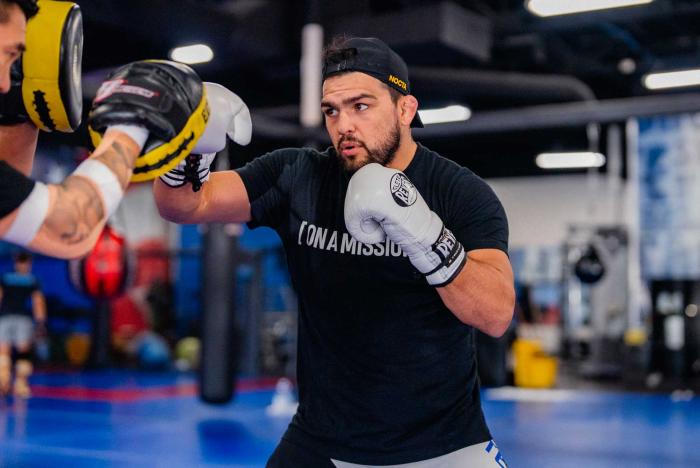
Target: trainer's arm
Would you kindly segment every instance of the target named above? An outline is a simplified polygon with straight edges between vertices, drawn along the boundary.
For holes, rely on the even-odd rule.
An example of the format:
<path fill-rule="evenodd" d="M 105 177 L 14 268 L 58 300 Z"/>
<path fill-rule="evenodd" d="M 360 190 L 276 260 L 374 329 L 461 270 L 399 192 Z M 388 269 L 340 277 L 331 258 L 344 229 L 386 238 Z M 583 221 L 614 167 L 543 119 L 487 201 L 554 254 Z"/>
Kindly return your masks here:
<path fill-rule="evenodd" d="M 464 323 L 474 327 L 493 337 L 501 337 L 507 329 L 513 316 L 515 300 L 514 281 L 512 269 L 507 255 L 502 251 L 495 249 L 478 249 L 467 252 L 467 261 L 463 269 L 452 282 L 445 286 L 437 288 L 438 293 L 447 307 Z"/>
<path fill-rule="evenodd" d="M 37 143 L 39 130 L 32 123 L 22 123 L 17 125 L 5 126 L 0 126 L 0 160 L 5 161 L 14 168 L 28 177 L 32 169 Z"/>
<path fill-rule="evenodd" d="M 42 224 L 33 239 L 27 240 L 29 249 L 59 258 L 76 258 L 87 254 L 94 245 L 108 217 L 104 196 L 96 184 L 89 178 L 79 175 L 71 175 L 60 184 L 47 184 L 49 202 L 47 211 Z M 140 146 L 124 133 L 111 129 L 90 158 L 103 163 L 115 176 L 123 192 L 129 183 L 136 158 L 140 152 Z M 4 237 L 17 217 L 22 205 L 0 220 L 0 237 Z M 120 193 L 117 200 L 110 200 L 110 204 L 118 202 L 121 198 Z"/>
<path fill-rule="evenodd" d="M 236 171 L 225 171 L 213 172 L 198 192 L 193 192 L 192 187 L 188 184 L 178 188 L 171 188 L 159 179 L 154 180 L 154 197 L 161 216 L 166 220 L 182 224 L 193 224 L 211 222 L 245 222 L 250 221 L 251 217 L 250 203 L 246 189 L 240 176 Z"/>

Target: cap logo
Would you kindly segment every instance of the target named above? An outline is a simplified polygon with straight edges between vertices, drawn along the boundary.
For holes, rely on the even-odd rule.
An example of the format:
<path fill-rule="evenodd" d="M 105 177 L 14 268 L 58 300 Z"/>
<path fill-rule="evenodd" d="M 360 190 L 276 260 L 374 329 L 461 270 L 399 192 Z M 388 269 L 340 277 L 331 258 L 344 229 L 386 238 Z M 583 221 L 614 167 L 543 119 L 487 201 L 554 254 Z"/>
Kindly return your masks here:
<path fill-rule="evenodd" d="M 398 78 L 392 74 L 390 74 L 388 78 L 388 81 L 403 89 L 405 91 L 407 91 L 407 83 L 404 81 Z"/>

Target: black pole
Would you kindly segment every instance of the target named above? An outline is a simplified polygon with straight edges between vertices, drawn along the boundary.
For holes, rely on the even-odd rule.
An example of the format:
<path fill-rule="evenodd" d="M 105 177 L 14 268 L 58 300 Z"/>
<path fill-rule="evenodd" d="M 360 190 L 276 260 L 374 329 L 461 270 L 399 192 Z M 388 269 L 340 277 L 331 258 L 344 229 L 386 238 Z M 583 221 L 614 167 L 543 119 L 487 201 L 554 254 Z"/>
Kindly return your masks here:
<path fill-rule="evenodd" d="M 236 241 L 231 229 L 227 229 L 227 224 L 208 224 L 204 236 L 202 259 L 203 270 L 202 275 L 202 304 L 203 308 L 201 336 L 201 362 L 199 376 L 200 382 L 200 398 L 207 403 L 220 404 L 227 403 L 233 398 L 235 385 L 238 343 L 235 325 L 235 275 L 237 264 L 235 257 Z M 227 165 L 227 154 L 220 154 L 215 161 L 217 170 L 223 170 Z"/>
<path fill-rule="evenodd" d="M 92 322 L 92 333 L 88 366 L 94 369 L 100 369 L 108 367 L 110 363 L 110 305 L 108 299 L 98 299 L 96 302 L 97 307 Z"/>

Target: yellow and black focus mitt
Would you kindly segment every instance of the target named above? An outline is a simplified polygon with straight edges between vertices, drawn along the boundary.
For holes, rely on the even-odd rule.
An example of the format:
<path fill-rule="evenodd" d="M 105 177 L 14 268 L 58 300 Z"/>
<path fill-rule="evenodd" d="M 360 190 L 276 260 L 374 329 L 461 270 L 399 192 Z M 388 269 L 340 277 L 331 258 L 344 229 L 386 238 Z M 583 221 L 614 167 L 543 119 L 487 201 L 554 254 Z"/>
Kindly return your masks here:
<path fill-rule="evenodd" d="M 10 125 L 30 121 L 37 127 L 45 131 L 72 132 L 79 127 L 82 115 L 82 104 L 81 67 L 83 44 L 82 14 L 78 5 L 70 2 L 45 0 L 40 0 L 37 4 L 39 9 L 38 13 L 28 21 L 26 31 L 26 52 L 11 66 L 11 88 L 8 93 L 0 96 L 0 125 Z"/>
<path fill-rule="evenodd" d="M 137 159 L 131 181 L 136 182 L 151 180 L 172 169 L 189 154 L 204 131 L 209 117 L 209 109 L 203 84 L 196 72 L 184 64 L 162 60 L 132 62 L 114 71 L 100 87 L 95 98 L 88 118 L 89 130 L 93 144 L 97 146 L 108 126 L 123 124 L 141 125 L 150 132 L 142 153 Z"/>

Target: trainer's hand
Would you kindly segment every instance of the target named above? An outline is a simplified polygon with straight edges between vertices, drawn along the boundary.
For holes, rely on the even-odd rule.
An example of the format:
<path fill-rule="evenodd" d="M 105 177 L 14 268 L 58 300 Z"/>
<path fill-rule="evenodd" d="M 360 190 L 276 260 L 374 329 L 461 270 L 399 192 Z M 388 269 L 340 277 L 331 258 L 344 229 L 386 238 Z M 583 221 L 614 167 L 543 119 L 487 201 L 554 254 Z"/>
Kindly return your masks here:
<path fill-rule="evenodd" d="M 350 234 L 360 242 L 372 244 L 383 241 L 385 236 L 400 246 L 416 269 L 426 276 L 428 283 L 435 286 L 444 286 L 453 280 L 463 268 L 466 258 L 464 248 L 444 225 L 441 219 L 431 210 L 415 187 L 402 172 L 372 162 L 358 170 L 351 178 L 346 195 L 344 212 L 346 226 Z"/>
<path fill-rule="evenodd" d="M 194 192 L 199 191 L 202 185 L 209 177 L 211 164 L 217 153 L 225 148 L 227 136 L 235 142 L 241 145 L 246 145 L 250 142 L 252 135 L 252 123 L 249 110 L 244 102 L 236 94 L 219 84 L 208 82 L 204 83 L 210 108 L 210 117 L 204 132 L 190 154 L 173 169 L 161 176 L 161 181 L 173 188 L 181 187 L 190 182 Z"/>

